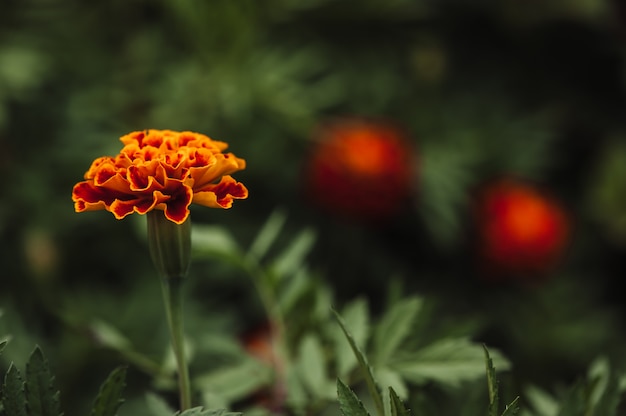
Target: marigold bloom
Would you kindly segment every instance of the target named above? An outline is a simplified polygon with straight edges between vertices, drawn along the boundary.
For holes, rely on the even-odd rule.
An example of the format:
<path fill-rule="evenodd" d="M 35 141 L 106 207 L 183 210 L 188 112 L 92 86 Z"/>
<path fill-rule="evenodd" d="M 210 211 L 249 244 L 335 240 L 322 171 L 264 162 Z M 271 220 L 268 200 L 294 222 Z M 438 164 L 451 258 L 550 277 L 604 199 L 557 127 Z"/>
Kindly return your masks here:
<path fill-rule="evenodd" d="M 415 154 L 406 134 L 394 125 L 381 122 L 349 119 L 326 124 L 317 132 L 315 145 L 312 150 L 305 173 L 309 193 L 318 205 L 335 214 L 367 220 L 385 220 L 400 212 L 412 193 L 416 166 Z"/>
<path fill-rule="evenodd" d="M 532 186 L 518 181 L 501 180 L 486 187 L 477 207 L 482 254 L 492 268 L 509 273 L 541 273 L 549 270 L 561 257 L 569 237 L 570 225 L 563 207 L 551 198 Z"/>
<path fill-rule="evenodd" d="M 247 187 L 231 178 L 230 174 L 245 169 L 246 161 L 230 153 L 222 153 L 229 145 L 198 133 L 163 130 L 146 130 L 129 133 L 119 139 L 125 145 L 116 157 L 100 157 L 95 160 L 84 176 L 85 180 L 74 186 L 72 196 L 76 212 L 99 210 L 108 210 L 119 220 L 134 212 L 144 214 L 155 209 L 163 210 L 166 218 L 180 225 L 189 217 L 189 206 L 193 203 L 213 208 L 231 208 L 234 199 L 245 199 L 248 195 Z"/>

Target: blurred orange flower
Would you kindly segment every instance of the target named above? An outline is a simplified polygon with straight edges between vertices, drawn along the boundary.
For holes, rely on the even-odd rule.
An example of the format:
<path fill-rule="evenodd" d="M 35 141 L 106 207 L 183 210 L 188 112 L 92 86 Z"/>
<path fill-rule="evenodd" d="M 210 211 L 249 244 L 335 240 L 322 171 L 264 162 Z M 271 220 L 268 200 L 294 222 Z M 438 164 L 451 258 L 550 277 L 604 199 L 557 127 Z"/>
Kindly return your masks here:
<path fill-rule="evenodd" d="M 198 133 L 163 130 L 146 130 L 129 133 L 119 139 L 125 145 L 116 157 L 98 157 L 86 173 L 83 181 L 74 186 L 72 196 L 76 212 L 99 210 L 108 210 L 119 220 L 134 212 L 144 214 L 154 209 L 163 210 L 166 218 L 175 223 L 182 224 L 189 215 L 189 206 L 193 203 L 213 208 L 231 208 L 234 199 L 245 199 L 248 195 L 248 189 L 229 175 L 246 168 L 246 161 L 230 153 L 222 153 L 229 145 Z"/>
<path fill-rule="evenodd" d="M 388 123 L 362 120 L 341 120 L 323 126 L 316 137 L 317 141 L 309 160 L 306 175 L 308 190 L 317 204 L 335 214 L 372 220 L 386 219 L 398 212 L 411 194 L 415 164 L 414 152 L 403 131 Z"/>
<path fill-rule="evenodd" d="M 486 187 L 478 203 L 477 209 L 482 255 L 493 271 L 511 273 L 542 273 L 548 271 L 561 257 L 569 238 L 570 226 L 566 213 L 562 206 L 554 200 L 531 185 L 513 180 L 501 180 Z"/>

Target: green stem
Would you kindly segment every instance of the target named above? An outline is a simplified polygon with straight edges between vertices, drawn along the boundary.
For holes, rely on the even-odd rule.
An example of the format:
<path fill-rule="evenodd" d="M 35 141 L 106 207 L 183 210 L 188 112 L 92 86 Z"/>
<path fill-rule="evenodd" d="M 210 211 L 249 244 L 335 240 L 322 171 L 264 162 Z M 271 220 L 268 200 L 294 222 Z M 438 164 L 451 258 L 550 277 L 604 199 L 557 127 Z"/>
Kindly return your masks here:
<path fill-rule="evenodd" d="M 180 403 L 181 411 L 191 408 L 191 395 L 189 374 L 185 354 L 182 306 L 182 279 L 161 279 L 166 312 L 173 350 L 175 355 L 178 370 Z"/>

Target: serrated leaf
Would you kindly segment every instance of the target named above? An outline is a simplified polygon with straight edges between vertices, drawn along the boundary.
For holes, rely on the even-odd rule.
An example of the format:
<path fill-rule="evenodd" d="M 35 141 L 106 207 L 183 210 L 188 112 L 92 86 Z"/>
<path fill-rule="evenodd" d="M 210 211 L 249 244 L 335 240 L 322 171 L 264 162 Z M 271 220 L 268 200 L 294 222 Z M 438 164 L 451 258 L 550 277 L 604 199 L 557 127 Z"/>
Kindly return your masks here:
<path fill-rule="evenodd" d="M 100 388 L 98 395 L 95 400 L 94 405 L 92 409 L 91 416 L 115 416 L 119 408 L 124 401 L 122 397 L 122 392 L 125 386 L 126 372 L 126 367 L 119 367 L 111 372 Z"/>
<path fill-rule="evenodd" d="M 361 351 L 350 332 L 348 330 L 341 316 L 334 310 L 333 311 L 334 315 L 349 343 L 357 359 L 360 368 L 367 385 L 370 394 L 377 410 L 379 416 L 385 415 L 383 402 L 381 394 L 377 386 L 377 384 L 374 378 L 372 370 L 368 363 L 365 355 Z"/>
<path fill-rule="evenodd" d="M 401 343 L 411 331 L 412 324 L 422 305 L 422 300 L 416 297 L 413 297 L 403 300 L 392 306 L 385 314 L 376 328 L 373 339 L 374 343 L 373 348 L 375 361 L 376 365 L 384 365 L 387 361 L 395 352 Z"/>
<path fill-rule="evenodd" d="M 406 408 L 404 404 L 396 393 L 392 387 L 389 387 L 389 391 L 391 408 L 391 416 L 410 416 L 410 411 Z"/>
<path fill-rule="evenodd" d="M 294 238 L 288 246 L 273 262 L 273 270 L 278 278 L 282 278 L 292 274 L 302 267 L 305 258 L 308 254 L 313 246 L 316 238 L 316 234 L 314 230 L 310 229 L 304 229 Z"/>
<path fill-rule="evenodd" d="M 54 388 L 54 378 L 51 374 L 47 362 L 41 349 L 36 347 L 26 364 L 26 398 L 29 416 L 61 416 L 59 405 L 59 391 Z"/>
<path fill-rule="evenodd" d="M 284 225 L 286 218 L 285 213 L 281 210 L 276 210 L 272 212 L 252 243 L 248 251 L 248 256 L 252 257 L 258 260 L 262 259 L 266 254 L 276 239 Z"/>
<path fill-rule="evenodd" d="M 5 376 L 2 394 L 2 402 L 5 414 L 13 416 L 26 416 L 26 401 L 23 381 L 19 371 L 15 365 L 12 362 Z"/>
<path fill-rule="evenodd" d="M 484 350 L 487 379 L 489 401 L 488 412 L 488 416 L 497 416 L 499 407 L 499 382 L 496 376 L 496 372 L 491 358 L 487 347 L 483 345 Z"/>
<path fill-rule="evenodd" d="M 404 355 L 397 360 L 390 363 L 390 367 L 399 373 L 408 381 L 419 384 L 429 381 L 433 381 L 452 386 L 457 386 L 462 382 L 475 379 L 480 377 L 484 377 L 485 367 L 484 351 L 481 345 L 471 342 L 468 338 L 450 338 L 437 341 L 413 353 Z M 509 365 L 508 361 L 496 351 L 492 351 L 490 355 L 499 368 L 506 369 Z"/>
<path fill-rule="evenodd" d="M 519 397 L 516 397 L 510 404 L 506 406 L 501 416 L 513 416 L 517 415 L 520 409 L 518 405 Z"/>
<path fill-rule="evenodd" d="M 362 298 L 353 301 L 344 307 L 342 314 L 345 323 L 350 329 L 353 337 L 358 345 L 364 345 L 367 340 L 369 333 L 369 315 L 367 301 Z M 338 327 L 334 327 L 337 331 L 333 331 L 335 348 L 335 355 L 337 367 L 337 372 L 340 377 L 346 376 L 357 364 L 356 358 L 349 344 L 346 340 L 345 336 Z"/>
<path fill-rule="evenodd" d="M 369 414 L 361 401 L 352 390 L 339 379 L 337 379 L 337 394 L 339 403 L 339 407 L 341 412 L 343 416 L 369 416 Z"/>

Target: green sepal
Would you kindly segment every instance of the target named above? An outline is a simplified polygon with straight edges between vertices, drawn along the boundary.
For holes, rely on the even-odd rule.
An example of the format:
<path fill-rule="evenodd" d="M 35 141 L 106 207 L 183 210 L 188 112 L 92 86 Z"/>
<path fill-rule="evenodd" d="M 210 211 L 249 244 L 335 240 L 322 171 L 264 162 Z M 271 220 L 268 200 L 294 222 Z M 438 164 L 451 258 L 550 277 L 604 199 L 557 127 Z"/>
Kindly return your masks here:
<path fill-rule="evenodd" d="M 351 389 L 339 379 L 337 379 L 337 393 L 340 410 L 343 416 L 369 416 L 369 414 L 361 401 Z"/>
<path fill-rule="evenodd" d="M 59 393 L 54 386 L 54 378 L 51 374 L 48 364 L 41 349 L 37 346 L 32 353 L 26 365 L 26 381 L 25 385 L 26 399 L 29 416 L 60 416 Z"/>
<path fill-rule="evenodd" d="M 110 373 L 106 380 L 103 383 L 96 398 L 90 416 L 115 416 L 119 408 L 124 401 L 122 397 L 122 392 L 126 384 L 126 367 L 118 367 Z"/>
<path fill-rule="evenodd" d="M 158 210 L 154 210 L 147 213 L 147 232 L 150 254 L 155 266 L 161 275 L 167 279 L 181 279 L 186 276 L 189 268 L 191 256 L 191 220 L 188 218 L 183 224 L 177 224 L 167 219 L 162 211 Z"/>

